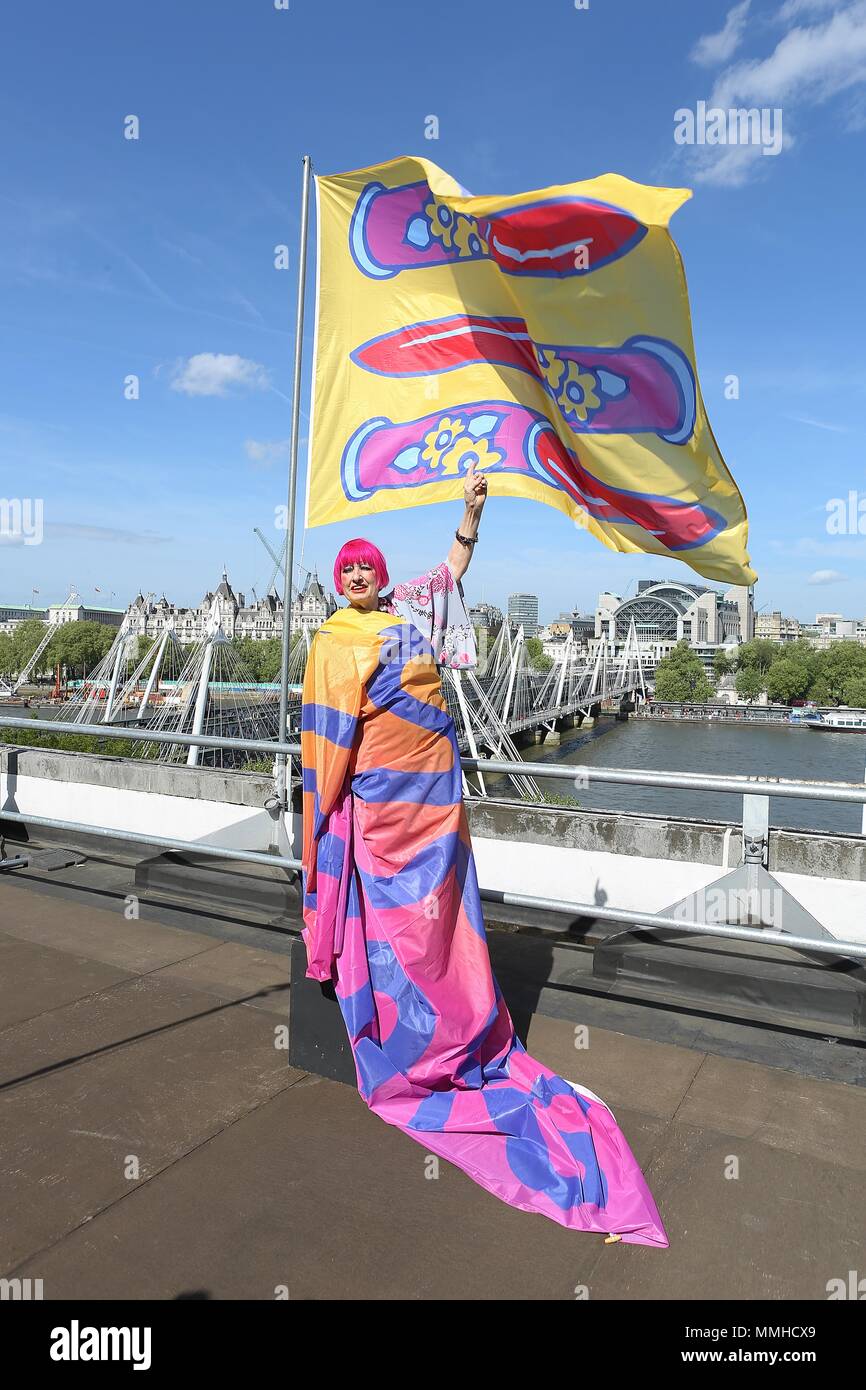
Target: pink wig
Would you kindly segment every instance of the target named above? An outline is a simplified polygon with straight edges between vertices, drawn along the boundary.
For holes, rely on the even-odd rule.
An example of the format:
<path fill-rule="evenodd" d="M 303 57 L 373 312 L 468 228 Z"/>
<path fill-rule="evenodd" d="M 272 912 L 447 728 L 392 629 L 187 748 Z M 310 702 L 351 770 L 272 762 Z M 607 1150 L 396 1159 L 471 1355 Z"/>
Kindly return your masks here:
<path fill-rule="evenodd" d="M 380 550 L 371 542 L 362 538 L 355 538 L 344 543 L 337 555 L 334 566 L 333 575 L 336 594 L 343 595 L 342 570 L 343 564 L 364 563 L 372 566 L 380 590 L 385 590 L 389 582 L 389 577 L 385 559 Z"/>

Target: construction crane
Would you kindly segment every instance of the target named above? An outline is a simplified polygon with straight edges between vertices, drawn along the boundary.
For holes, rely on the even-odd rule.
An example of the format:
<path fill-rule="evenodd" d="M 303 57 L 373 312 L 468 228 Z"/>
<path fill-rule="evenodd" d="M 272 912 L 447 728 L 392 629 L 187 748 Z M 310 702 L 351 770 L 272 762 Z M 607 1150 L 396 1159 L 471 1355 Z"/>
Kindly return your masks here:
<path fill-rule="evenodd" d="M 253 527 L 254 532 L 260 540 L 274 563 L 274 568 L 267 586 L 266 593 L 270 593 L 273 588 L 277 574 L 285 571 L 287 540 L 284 540 L 279 556 L 259 528 Z M 296 561 L 294 567 L 307 577 L 312 573 Z M 296 587 L 293 582 L 293 598 L 294 600 Z"/>
<path fill-rule="evenodd" d="M 265 594 L 269 595 L 274 586 L 277 574 L 284 569 L 285 561 L 286 542 L 284 540 L 280 555 L 275 551 L 259 528 L 255 527 L 253 529 L 273 562 L 273 568 L 265 588 Z"/>
<path fill-rule="evenodd" d="M 61 624 L 59 621 L 48 625 L 46 633 L 27 662 L 19 673 L 16 681 L 9 691 L 13 696 L 28 679 L 32 671 L 39 669 L 37 664 Z M 73 585 L 67 598 L 60 609 L 67 609 L 76 605 L 79 598 L 77 588 Z"/>

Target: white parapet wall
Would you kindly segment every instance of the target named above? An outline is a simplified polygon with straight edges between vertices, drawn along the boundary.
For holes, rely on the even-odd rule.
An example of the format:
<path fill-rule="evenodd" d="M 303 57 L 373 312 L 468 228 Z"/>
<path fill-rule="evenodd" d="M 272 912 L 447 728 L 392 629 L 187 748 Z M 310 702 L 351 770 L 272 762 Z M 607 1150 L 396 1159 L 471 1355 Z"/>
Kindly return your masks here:
<path fill-rule="evenodd" d="M 479 799 L 469 803 L 469 817 L 480 884 L 507 893 L 527 894 L 600 906 L 662 913 L 683 899 L 708 889 L 741 860 L 741 827 L 714 822 L 692 822 L 668 817 L 554 808 Z M 866 943 L 866 840 L 862 836 L 770 829 L 769 872 L 823 927 L 838 939 Z M 766 904 L 771 914 L 776 906 L 772 901 Z"/>
<path fill-rule="evenodd" d="M 212 844 L 227 848 L 267 851 L 274 824 L 263 804 L 273 788 L 266 776 L 42 749 L 2 747 L 0 753 L 0 819 L 4 809 L 28 815 L 79 822 L 83 827 L 108 828 L 123 833 L 151 835 Z"/>
<path fill-rule="evenodd" d="M 609 907 L 660 912 L 683 898 L 709 887 L 740 860 L 740 833 L 736 825 L 478 799 L 467 803 L 481 888 Z M 123 834 L 152 835 L 233 849 L 266 851 L 273 846 L 275 823 L 265 805 L 274 788 L 268 775 L 163 764 L 89 754 L 0 746 L 0 822 L 4 811 L 80 823 L 82 830 L 109 828 Z M 849 941 L 866 942 L 866 840 L 863 836 L 771 829 L 769 869 L 775 877 L 832 935 Z M 282 854 L 300 856 L 301 820 L 297 814 L 292 821 L 292 839 L 282 835 L 277 845 Z M 75 843 L 75 832 L 57 833 L 67 843 Z"/>

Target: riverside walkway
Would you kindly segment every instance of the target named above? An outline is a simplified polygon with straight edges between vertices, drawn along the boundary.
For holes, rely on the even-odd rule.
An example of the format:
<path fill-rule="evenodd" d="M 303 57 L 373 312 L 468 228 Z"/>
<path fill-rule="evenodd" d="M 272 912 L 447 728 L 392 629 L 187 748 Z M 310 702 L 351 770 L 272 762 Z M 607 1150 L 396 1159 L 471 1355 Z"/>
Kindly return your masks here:
<path fill-rule="evenodd" d="M 827 1299 L 828 1283 L 863 1269 L 866 1072 L 862 1047 L 774 1032 L 723 1019 L 601 999 L 576 984 L 558 947 L 507 931 L 490 930 L 492 960 L 522 1036 L 539 1059 L 597 1092 L 610 1104 L 652 1186 L 672 1244 L 668 1252 L 605 1243 L 504 1205 L 445 1162 L 431 1180 L 424 1149 L 372 1115 L 352 1088 L 290 1068 L 283 1046 L 292 927 L 131 898 L 132 865 L 110 852 L 55 872 L 22 869 L 0 880 L 0 1277 L 41 1280 L 44 1299 L 273 1299 L 278 1288 L 292 1299 Z M 589 1045 L 575 1048 L 578 1026 Z"/>

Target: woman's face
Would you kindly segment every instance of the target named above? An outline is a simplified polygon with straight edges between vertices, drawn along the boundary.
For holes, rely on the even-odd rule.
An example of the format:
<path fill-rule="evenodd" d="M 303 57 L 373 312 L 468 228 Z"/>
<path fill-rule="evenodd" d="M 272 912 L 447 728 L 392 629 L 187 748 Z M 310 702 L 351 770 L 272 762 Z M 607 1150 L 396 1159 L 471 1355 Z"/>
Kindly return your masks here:
<path fill-rule="evenodd" d="M 379 594 L 379 586 L 372 564 L 360 561 L 343 564 L 341 573 L 343 592 L 352 606 L 365 611 L 374 610 L 378 604 Z"/>

